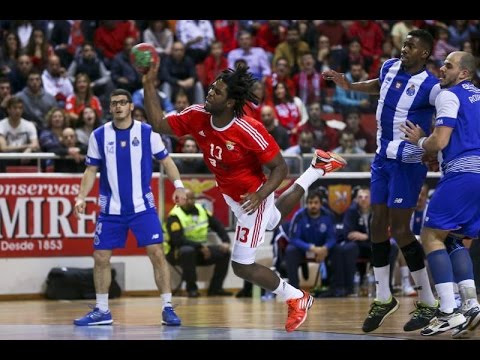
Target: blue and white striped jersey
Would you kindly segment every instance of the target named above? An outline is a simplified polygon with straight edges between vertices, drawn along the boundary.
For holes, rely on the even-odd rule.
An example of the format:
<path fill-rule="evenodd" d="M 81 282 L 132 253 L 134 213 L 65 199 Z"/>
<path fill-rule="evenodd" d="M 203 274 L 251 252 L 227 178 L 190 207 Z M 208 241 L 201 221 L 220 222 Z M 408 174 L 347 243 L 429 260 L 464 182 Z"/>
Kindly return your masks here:
<path fill-rule="evenodd" d="M 102 213 L 114 215 L 126 215 L 136 213 L 155 208 L 154 198 L 150 186 L 152 175 L 152 156 L 160 161 L 169 155 L 158 133 L 153 132 L 150 125 L 134 120 L 131 127 L 127 129 L 116 129 L 111 121 L 96 129 L 90 136 L 86 164 L 100 167 L 100 178 L 99 203 Z"/>
<path fill-rule="evenodd" d="M 420 162 L 424 150 L 400 139 L 403 133 L 398 129 L 407 119 L 420 126 L 428 136 L 432 122 L 435 100 L 440 90 L 439 80 L 429 72 L 425 70 L 413 75 L 408 74 L 402 67 L 400 59 L 390 59 L 385 62 L 381 68 L 379 80 L 381 87 L 376 116 L 377 122 L 377 148 L 376 153 L 387 158 L 409 163 Z"/>
<path fill-rule="evenodd" d="M 480 173 L 480 89 L 476 88 L 470 81 L 464 81 L 452 87 L 444 90 L 443 90 L 436 99 L 436 104 L 437 113 L 435 126 L 445 126 L 453 128 L 449 143 L 442 151 L 442 170 L 445 174 L 451 172 L 461 172 Z"/>

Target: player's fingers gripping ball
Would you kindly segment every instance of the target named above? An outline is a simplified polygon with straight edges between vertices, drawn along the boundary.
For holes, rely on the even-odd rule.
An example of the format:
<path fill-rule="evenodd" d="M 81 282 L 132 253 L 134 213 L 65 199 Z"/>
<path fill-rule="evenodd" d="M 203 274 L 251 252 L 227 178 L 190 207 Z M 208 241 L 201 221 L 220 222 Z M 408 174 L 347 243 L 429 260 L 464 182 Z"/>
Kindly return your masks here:
<path fill-rule="evenodd" d="M 151 66 L 159 62 L 159 57 L 155 49 L 151 44 L 145 43 L 141 43 L 136 45 L 132 48 L 130 56 L 131 62 L 138 72 L 142 74 L 146 74 Z"/>

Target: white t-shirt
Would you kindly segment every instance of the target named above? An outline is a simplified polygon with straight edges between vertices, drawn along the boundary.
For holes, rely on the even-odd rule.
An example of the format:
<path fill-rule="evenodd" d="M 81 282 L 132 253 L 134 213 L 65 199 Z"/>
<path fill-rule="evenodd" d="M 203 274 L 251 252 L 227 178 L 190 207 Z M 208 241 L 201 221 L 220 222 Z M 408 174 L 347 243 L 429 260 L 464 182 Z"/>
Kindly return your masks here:
<path fill-rule="evenodd" d="M 9 124 L 8 118 L 4 118 L 4 119 L 0 121 L 0 135 L 5 137 L 8 146 L 17 146 L 26 145 L 30 144 L 33 140 L 37 139 L 37 131 L 35 125 L 30 121 L 26 120 L 22 118 L 18 126 L 14 128 Z"/>

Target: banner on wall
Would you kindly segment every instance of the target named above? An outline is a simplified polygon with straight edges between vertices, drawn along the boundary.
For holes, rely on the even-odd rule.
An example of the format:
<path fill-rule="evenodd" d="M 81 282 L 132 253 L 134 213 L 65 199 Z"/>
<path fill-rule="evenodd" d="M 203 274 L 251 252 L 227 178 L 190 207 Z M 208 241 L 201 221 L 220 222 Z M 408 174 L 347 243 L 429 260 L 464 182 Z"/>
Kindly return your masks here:
<path fill-rule="evenodd" d="M 98 177 L 95 183 L 94 187 L 86 199 L 87 204 L 85 214 L 79 219 L 74 214 L 75 197 L 79 194 L 81 175 L 73 175 L 66 177 L 62 175 L 57 177 L 47 176 L 43 177 L 35 176 L 30 177 L 21 175 L 21 177 L 0 177 L 0 257 L 40 257 L 63 256 L 91 256 L 93 252 L 93 238 L 95 227 L 95 222 L 98 212 L 97 202 L 98 192 Z M 115 251 L 115 255 L 134 255 L 145 254 L 145 250 L 137 247 L 133 236 L 130 233 L 125 249 L 119 249 Z M 158 178 L 154 178 L 152 182 L 152 188 L 155 198 L 158 199 Z"/>
<path fill-rule="evenodd" d="M 23 174 L 19 177 L 8 177 L 0 176 L 0 257 L 41 257 L 64 256 L 91 256 L 93 252 L 93 237 L 95 229 L 95 221 L 98 214 L 97 200 L 98 196 L 98 177 L 93 188 L 86 200 L 87 204 L 85 214 L 79 220 L 74 214 L 75 197 L 79 194 L 81 175 L 39 176 L 35 174 L 29 176 Z M 229 209 L 222 196 L 216 187 L 214 179 L 183 178 L 185 185 L 194 191 L 199 201 L 228 227 L 230 222 L 230 214 Z M 118 249 L 114 251 L 114 255 L 143 255 L 146 251 L 142 248 L 137 248 L 134 236 L 130 232 L 125 249 Z M 164 214 L 168 214 L 173 206 L 172 196 L 175 188 L 167 179 L 164 190 Z M 159 200 L 159 176 L 155 174 L 150 185 L 157 205 Z"/>

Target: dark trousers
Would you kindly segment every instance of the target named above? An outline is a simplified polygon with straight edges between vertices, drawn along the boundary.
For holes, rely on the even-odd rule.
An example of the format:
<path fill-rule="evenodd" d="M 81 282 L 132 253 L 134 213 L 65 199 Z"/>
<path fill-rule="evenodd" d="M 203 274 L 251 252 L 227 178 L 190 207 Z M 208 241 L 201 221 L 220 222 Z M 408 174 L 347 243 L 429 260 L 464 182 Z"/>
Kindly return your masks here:
<path fill-rule="evenodd" d="M 356 269 L 357 260 L 359 255 L 359 248 L 355 242 L 348 241 L 336 245 L 332 254 L 331 253 L 333 276 L 333 287 L 341 293 L 348 294 L 353 293 L 353 280 Z"/>
<path fill-rule="evenodd" d="M 212 255 L 207 259 L 205 259 L 199 248 L 198 250 L 191 246 L 184 246 L 180 247 L 177 259 L 169 259 L 170 262 L 181 266 L 183 274 L 182 279 L 186 281 L 186 287 L 187 291 L 198 290 L 197 283 L 196 266 L 205 266 L 215 264 L 214 272 L 210 284 L 208 291 L 215 291 L 223 289 L 223 283 L 227 273 L 230 259 L 230 252 L 221 252 L 219 245 L 207 245 Z"/>
<path fill-rule="evenodd" d="M 285 265 L 288 279 L 290 284 L 295 287 L 299 289 L 299 282 L 298 269 L 300 265 L 307 262 L 307 260 L 305 257 L 305 252 L 289 243 L 285 250 Z M 330 250 L 329 254 L 326 260 L 332 257 L 335 252 L 335 247 Z"/>

